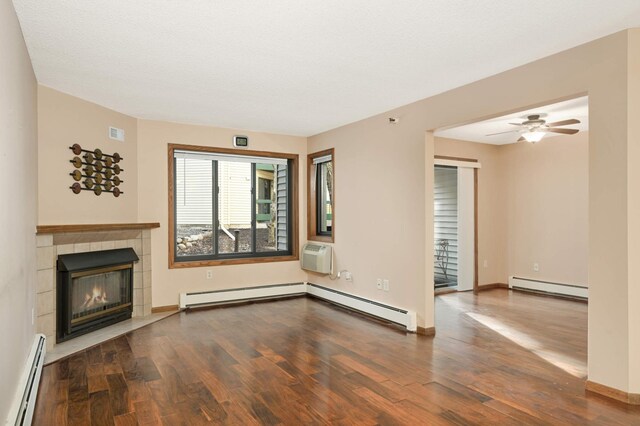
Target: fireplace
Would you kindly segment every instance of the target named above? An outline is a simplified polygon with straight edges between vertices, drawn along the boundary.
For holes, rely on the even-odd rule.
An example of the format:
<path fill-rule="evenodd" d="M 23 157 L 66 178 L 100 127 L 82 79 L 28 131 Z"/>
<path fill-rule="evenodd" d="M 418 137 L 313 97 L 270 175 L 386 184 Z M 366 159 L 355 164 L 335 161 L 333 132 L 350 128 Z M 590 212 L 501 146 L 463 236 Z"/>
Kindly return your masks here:
<path fill-rule="evenodd" d="M 132 248 L 60 255 L 57 261 L 57 331 L 56 342 L 61 342 L 132 317 L 133 307 L 133 263 L 139 260 Z"/>

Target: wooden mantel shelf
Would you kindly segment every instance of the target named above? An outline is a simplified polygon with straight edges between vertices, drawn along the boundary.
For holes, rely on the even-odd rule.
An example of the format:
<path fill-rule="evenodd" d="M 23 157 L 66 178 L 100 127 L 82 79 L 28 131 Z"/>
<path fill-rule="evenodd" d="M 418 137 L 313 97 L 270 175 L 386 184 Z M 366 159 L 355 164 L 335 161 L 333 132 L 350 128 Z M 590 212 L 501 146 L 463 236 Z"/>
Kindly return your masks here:
<path fill-rule="evenodd" d="M 126 230 L 139 230 L 157 228 L 161 226 L 157 221 L 152 223 L 127 223 L 105 224 L 85 224 L 63 225 L 41 225 L 37 226 L 37 234 L 53 234 L 60 233 L 83 232 L 117 231 Z"/>

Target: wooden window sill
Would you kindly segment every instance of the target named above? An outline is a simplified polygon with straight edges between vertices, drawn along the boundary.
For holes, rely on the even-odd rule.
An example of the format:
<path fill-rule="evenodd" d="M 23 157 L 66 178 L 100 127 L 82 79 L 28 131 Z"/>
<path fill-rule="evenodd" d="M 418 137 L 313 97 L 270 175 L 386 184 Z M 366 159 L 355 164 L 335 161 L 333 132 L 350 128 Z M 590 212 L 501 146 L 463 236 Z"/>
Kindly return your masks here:
<path fill-rule="evenodd" d="M 190 268 L 199 267 L 214 266 L 235 265 L 246 264 L 269 263 L 276 262 L 299 261 L 299 255 L 289 255 L 287 256 L 259 257 L 247 258 L 226 259 L 206 260 L 195 260 L 181 262 L 177 261 L 170 263 L 169 268 L 174 269 Z"/>

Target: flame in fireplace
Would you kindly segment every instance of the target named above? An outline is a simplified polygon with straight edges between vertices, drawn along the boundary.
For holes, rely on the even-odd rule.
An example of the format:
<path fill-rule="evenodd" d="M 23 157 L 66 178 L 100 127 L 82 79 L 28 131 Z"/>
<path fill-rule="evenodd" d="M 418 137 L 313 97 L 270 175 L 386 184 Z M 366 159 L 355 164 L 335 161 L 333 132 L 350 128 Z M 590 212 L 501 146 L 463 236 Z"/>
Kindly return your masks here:
<path fill-rule="evenodd" d="M 85 300 L 82 306 L 83 309 L 88 309 L 100 306 L 108 303 L 106 291 L 100 286 L 97 285 L 92 288 L 91 294 L 85 294 Z"/>

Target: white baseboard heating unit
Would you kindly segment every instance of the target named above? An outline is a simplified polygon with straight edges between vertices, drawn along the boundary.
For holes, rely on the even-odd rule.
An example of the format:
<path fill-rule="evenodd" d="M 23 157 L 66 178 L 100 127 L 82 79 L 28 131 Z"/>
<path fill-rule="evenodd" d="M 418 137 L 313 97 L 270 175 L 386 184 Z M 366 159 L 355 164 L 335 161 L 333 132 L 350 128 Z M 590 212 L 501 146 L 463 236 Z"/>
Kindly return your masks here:
<path fill-rule="evenodd" d="M 42 334 L 36 334 L 33 345 L 20 381 L 17 392 L 6 423 L 7 425 L 24 426 L 31 425 L 33 415 L 43 366 L 46 352 L 46 337 Z"/>
<path fill-rule="evenodd" d="M 265 299 L 274 297 L 300 295 L 306 294 L 306 287 L 305 283 L 292 283 L 290 284 L 282 284 L 226 290 L 186 293 L 181 293 L 179 302 L 182 309 L 201 306 L 212 305 L 219 303 L 238 302 Z"/>
<path fill-rule="evenodd" d="M 417 320 L 416 313 L 387 305 L 353 295 L 317 285 L 308 282 L 307 287 L 307 294 L 314 296 L 332 303 L 356 310 L 406 327 L 408 331 L 417 332 Z"/>
<path fill-rule="evenodd" d="M 303 295 L 310 295 L 334 304 L 343 306 L 406 327 L 408 331 L 416 332 L 417 328 L 417 322 L 416 313 L 380 303 L 325 287 L 309 283 L 293 283 L 291 284 L 283 284 L 226 290 L 186 293 L 180 293 L 180 308 L 184 309 L 225 303 L 267 299 L 277 297 Z"/>
<path fill-rule="evenodd" d="M 588 288 L 580 286 L 567 284 L 550 282 L 519 277 L 509 277 L 509 287 L 513 289 L 543 293 L 555 295 L 568 296 L 573 298 L 588 299 Z"/>

